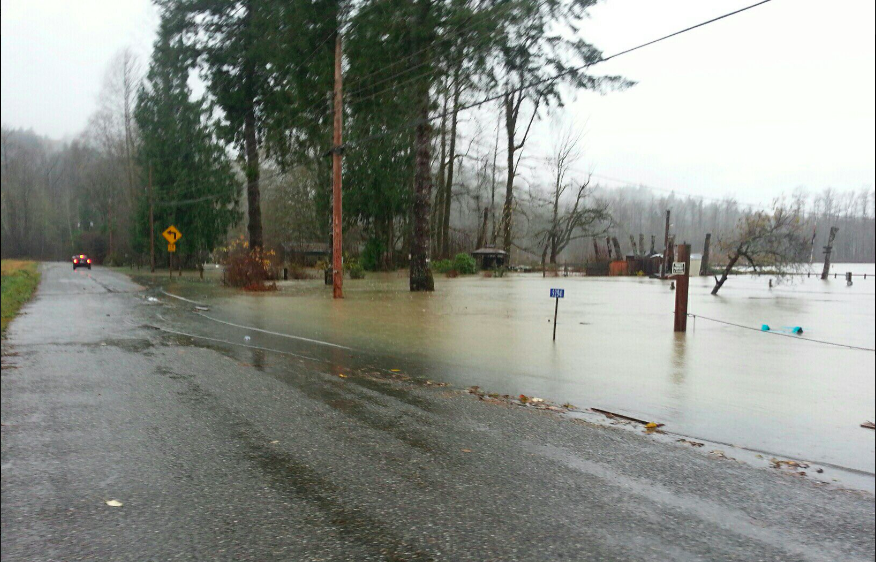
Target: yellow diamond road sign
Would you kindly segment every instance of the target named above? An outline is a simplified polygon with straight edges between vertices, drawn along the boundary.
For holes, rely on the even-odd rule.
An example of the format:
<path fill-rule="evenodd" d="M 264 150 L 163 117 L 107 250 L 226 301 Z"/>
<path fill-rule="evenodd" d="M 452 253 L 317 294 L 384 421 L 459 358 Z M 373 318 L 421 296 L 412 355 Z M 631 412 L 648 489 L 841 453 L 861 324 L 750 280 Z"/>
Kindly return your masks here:
<path fill-rule="evenodd" d="M 169 244 L 175 244 L 182 237 L 181 233 L 175 226 L 171 225 L 162 233 L 163 237 L 167 240 Z"/>

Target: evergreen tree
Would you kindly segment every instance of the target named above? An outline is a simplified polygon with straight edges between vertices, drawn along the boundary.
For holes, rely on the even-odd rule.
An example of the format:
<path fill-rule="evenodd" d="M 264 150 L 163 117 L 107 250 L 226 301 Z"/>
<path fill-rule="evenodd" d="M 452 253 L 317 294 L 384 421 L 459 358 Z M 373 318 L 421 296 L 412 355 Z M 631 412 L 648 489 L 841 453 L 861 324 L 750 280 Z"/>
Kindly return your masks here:
<path fill-rule="evenodd" d="M 174 224 L 184 235 L 177 252 L 201 260 L 224 240 L 228 230 L 240 219 L 239 204 L 240 189 L 229 158 L 218 139 L 213 134 L 214 128 L 208 120 L 208 111 L 203 101 L 193 100 L 188 85 L 190 53 L 173 32 L 178 12 L 165 10 L 146 81 L 139 91 L 135 115 L 141 138 L 140 167 L 145 171 L 152 170 L 152 194 L 145 190 L 139 200 L 135 239 L 139 252 L 149 252 L 149 208 L 151 195 L 154 206 L 156 248 L 164 242 L 159 233 Z"/>

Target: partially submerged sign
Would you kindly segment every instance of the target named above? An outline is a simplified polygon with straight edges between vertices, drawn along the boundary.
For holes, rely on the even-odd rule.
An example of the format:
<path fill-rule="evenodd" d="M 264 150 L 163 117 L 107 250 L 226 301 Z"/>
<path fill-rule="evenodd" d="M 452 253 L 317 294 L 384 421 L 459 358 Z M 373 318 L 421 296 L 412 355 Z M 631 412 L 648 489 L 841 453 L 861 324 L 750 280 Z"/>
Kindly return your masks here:
<path fill-rule="evenodd" d="M 685 262 L 673 262 L 672 267 L 672 275 L 685 275 Z"/>

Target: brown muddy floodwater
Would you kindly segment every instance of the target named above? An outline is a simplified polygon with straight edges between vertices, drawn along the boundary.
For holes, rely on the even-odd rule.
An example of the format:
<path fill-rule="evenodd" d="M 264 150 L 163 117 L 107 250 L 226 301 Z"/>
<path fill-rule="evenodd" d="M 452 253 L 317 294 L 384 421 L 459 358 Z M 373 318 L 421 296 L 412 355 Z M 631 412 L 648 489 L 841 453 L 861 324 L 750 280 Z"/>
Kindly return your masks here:
<path fill-rule="evenodd" d="M 403 273 L 371 274 L 363 281 L 345 281 L 346 299 L 336 302 L 321 281 L 286 282 L 278 293 L 210 297 L 211 317 L 243 325 L 330 342 L 379 355 L 389 368 L 396 359 L 411 374 L 462 386 L 477 385 L 490 392 L 525 394 L 580 407 L 596 407 L 665 423 L 669 430 L 697 438 L 747 447 L 783 456 L 874 473 L 874 431 L 859 427 L 866 420 L 874 420 L 874 373 L 876 353 L 766 334 L 700 318 L 689 320 L 687 334 L 673 334 L 674 293 L 667 282 L 637 278 L 543 278 L 539 275 L 509 275 L 503 278 L 469 277 L 450 279 L 438 275 L 434 294 L 411 294 Z M 769 287 L 767 277 L 731 277 L 717 298 L 710 295 L 712 278 L 691 278 L 690 313 L 759 329 L 763 323 L 776 328 L 802 326 L 803 337 L 868 348 L 876 347 L 874 264 L 847 266 L 836 264 L 840 279 L 799 278 Z M 554 301 L 548 297 L 551 287 L 565 288 L 565 298 L 560 301 L 556 343 L 551 341 Z M 841 273 L 848 270 L 869 274 L 848 287 Z"/>

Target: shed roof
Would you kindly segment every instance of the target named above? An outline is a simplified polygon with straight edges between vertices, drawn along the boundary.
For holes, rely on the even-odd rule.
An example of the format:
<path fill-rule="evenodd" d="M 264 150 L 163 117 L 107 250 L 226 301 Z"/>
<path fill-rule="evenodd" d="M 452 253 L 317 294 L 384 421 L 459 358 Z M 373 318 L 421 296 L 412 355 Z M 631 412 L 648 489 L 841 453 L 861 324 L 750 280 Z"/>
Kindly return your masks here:
<path fill-rule="evenodd" d="M 471 252 L 472 255 L 506 255 L 506 251 L 496 248 L 484 247 Z"/>

